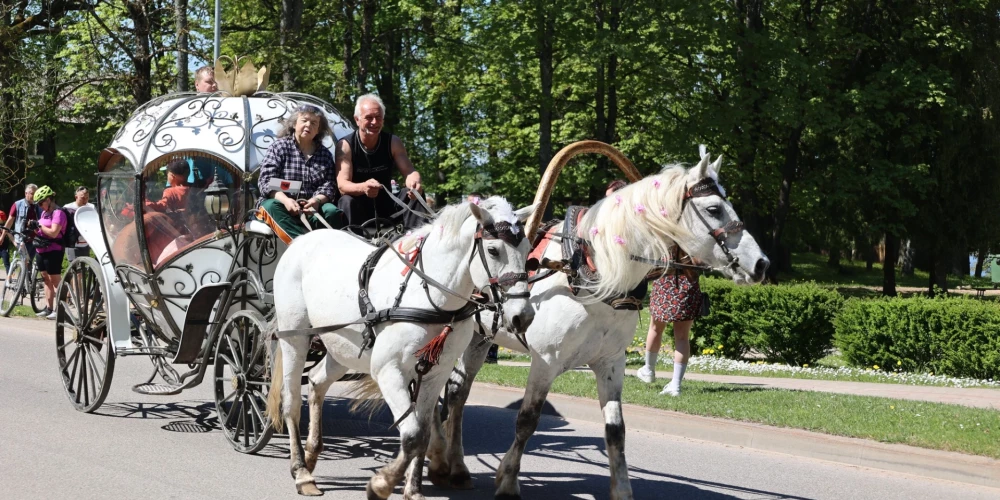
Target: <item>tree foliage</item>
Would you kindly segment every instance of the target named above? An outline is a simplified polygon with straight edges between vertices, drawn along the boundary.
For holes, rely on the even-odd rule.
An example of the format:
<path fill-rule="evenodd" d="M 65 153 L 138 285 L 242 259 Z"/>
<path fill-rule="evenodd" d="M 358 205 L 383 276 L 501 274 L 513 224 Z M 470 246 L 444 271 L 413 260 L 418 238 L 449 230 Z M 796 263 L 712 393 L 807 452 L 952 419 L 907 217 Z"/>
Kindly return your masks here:
<path fill-rule="evenodd" d="M 728 159 L 722 175 L 737 209 L 774 262 L 772 280 L 787 270 L 792 249 L 828 250 L 832 264 L 851 247 L 872 258 L 871 248 L 885 237 L 888 243 L 911 239 L 939 286 L 957 258 L 1000 244 L 992 202 L 1000 193 L 997 135 L 999 0 L 775 0 L 587 0 L 228 0 L 223 3 L 222 54 L 251 55 L 272 68 L 272 89 L 305 92 L 327 99 L 350 116 L 355 97 L 377 91 L 388 105 L 387 128 L 401 137 L 439 202 L 452 201 L 471 191 L 499 193 L 526 204 L 537 188 L 541 168 L 561 146 L 590 137 L 615 144 L 646 174 L 672 162 L 693 163 L 699 143 Z M 98 131 L 114 130 L 140 102 L 178 87 L 178 49 L 197 67 L 210 53 L 212 3 L 203 0 L 90 0 L 46 3 L 46 18 L 25 29 L 26 17 L 5 6 L 0 58 L 4 71 L 2 122 L 21 123 L 22 136 L 40 142 L 66 122 L 88 124 Z M 580 158 L 564 171 L 553 200 L 557 214 L 568 203 L 591 203 L 602 196 L 604 184 L 621 174 L 598 158 Z M 4 137 L 4 166 L 15 163 L 32 142 Z M 59 151 L 56 157 L 94 158 L 97 151 Z M 30 0 L 21 10 L 40 14 L 42 3 Z M 45 73 L 44 86 L 34 77 Z"/>

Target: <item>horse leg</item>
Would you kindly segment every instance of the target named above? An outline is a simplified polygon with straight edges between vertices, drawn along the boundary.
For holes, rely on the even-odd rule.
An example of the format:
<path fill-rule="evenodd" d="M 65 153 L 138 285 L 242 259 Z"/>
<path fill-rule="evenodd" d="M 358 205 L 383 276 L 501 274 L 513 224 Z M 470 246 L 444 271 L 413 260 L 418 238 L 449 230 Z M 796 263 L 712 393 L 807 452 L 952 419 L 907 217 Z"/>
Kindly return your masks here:
<path fill-rule="evenodd" d="M 297 492 L 302 495 L 311 496 L 317 496 L 323 494 L 316 486 L 310 471 L 306 466 L 304 459 L 304 452 L 300 438 L 299 427 L 302 403 L 301 394 L 301 377 L 303 372 L 310 341 L 309 337 L 299 336 L 279 340 L 282 356 L 284 386 L 281 393 L 284 424 L 288 431 L 290 444 L 291 474 L 295 481 Z"/>
<path fill-rule="evenodd" d="M 430 437 L 428 446 L 427 457 L 430 461 L 428 473 L 428 477 L 432 483 L 440 488 L 450 488 L 449 477 L 450 470 L 445 452 L 447 445 L 441 420 L 441 413 L 439 405 L 435 404 L 433 408 L 433 415 L 429 422 L 430 430 Z"/>
<path fill-rule="evenodd" d="M 626 359 L 624 352 L 612 359 L 605 359 L 590 365 L 596 377 L 600 404 L 605 418 L 605 429 L 606 451 L 609 460 L 611 483 L 611 500 L 624 500 L 633 498 L 625 455 L 625 429 L 622 412 L 621 399 Z"/>
<path fill-rule="evenodd" d="M 527 441 L 536 430 L 541 410 L 554 379 L 562 372 L 544 364 L 535 357 L 532 361 L 527 387 L 516 421 L 515 439 L 502 461 L 497 470 L 495 499 L 520 499 L 518 476 L 520 463 Z"/>
<path fill-rule="evenodd" d="M 308 472 L 313 472 L 320 454 L 323 450 L 322 428 L 323 408 L 326 393 L 332 384 L 338 380 L 347 372 L 347 368 L 333 360 L 332 356 L 326 355 L 320 363 L 310 372 L 309 377 L 311 389 L 308 399 L 309 407 L 309 433 L 306 441 L 304 462 Z"/>
<path fill-rule="evenodd" d="M 479 339 L 474 337 L 447 381 L 445 388 L 445 403 L 447 410 L 447 419 L 444 423 L 444 441 L 445 447 L 443 461 L 445 465 L 450 467 L 448 481 L 450 487 L 458 489 L 473 489 L 473 482 L 470 473 L 464 461 L 463 430 L 464 409 L 476 376 L 483 365 L 491 345 L 490 343 L 480 343 Z M 431 463 L 429 473 L 433 483 L 436 474 L 442 474 L 441 469 L 435 469 L 434 452 L 435 441 L 431 441 Z"/>
<path fill-rule="evenodd" d="M 378 470 L 365 487 L 368 500 L 383 500 L 389 497 L 395 487 L 410 470 L 414 461 L 414 453 L 421 449 L 426 450 L 426 435 L 417 418 L 417 410 L 398 424 L 400 435 L 400 451 L 392 462 Z M 407 388 L 410 380 L 398 368 L 386 367 L 377 372 L 377 381 L 386 402 L 390 408 L 394 417 L 398 419 L 410 406 L 410 398 Z M 425 398 L 427 386 L 421 387 L 421 399 Z M 421 473 L 424 451 L 419 454 L 421 464 Z M 374 369 L 372 376 L 376 376 Z"/>

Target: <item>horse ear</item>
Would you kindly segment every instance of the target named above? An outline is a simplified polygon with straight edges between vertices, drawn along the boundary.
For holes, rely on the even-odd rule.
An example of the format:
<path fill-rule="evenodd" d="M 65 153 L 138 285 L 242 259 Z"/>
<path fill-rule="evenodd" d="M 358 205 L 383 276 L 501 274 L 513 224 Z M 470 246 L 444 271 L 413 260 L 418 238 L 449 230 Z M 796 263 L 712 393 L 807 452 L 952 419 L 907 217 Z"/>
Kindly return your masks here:
<path fill-rule="evenodd" d="M 711 164 L 710 168 L 718 175 L 721 169 L 722 162 L 723 158 L 721 154 L 716 160 L 716 161 Z"/>
<path fill-rule="evenodd" d="M 478 220 L 481 225 L 486 226 L 494 224 L 494 220 L 491 214 L 486 210 L 482 208 L 478 205 L 474 203 L 469 203 L 469 207 L 471 211 L 473 216 Z"/>
<path fill-rule="evenodd" d="M 517 219 L 521 222 L 525 222 L 528 217 L 533 213 L 535 209 L 535 205 L 530 205 L 520 209 L 514 212 Z"/>
<path fill-rule="evenodd" d="M 692 179 L 696 181 L 701 179 L 707 177 L 707 171 L 709 164 L 710 155 L 706 154 L 702 158 L 700 162 L 690 171 L 689 175 Z"/>

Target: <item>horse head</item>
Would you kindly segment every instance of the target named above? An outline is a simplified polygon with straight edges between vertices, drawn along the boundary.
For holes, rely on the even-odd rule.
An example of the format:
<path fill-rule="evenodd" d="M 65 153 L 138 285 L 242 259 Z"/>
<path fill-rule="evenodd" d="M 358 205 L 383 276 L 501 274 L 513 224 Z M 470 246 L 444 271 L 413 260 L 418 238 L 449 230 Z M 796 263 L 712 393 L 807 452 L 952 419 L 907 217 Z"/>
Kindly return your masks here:
<path fill-rule="evenodd" d="M 508 328 L 519 333 L 526 331 L 534 317 L 534 308 L 530 303 L 527 283 L 526 260 L 531 247 L 525 236 L 523 222 L 534 209 L 529 207 L 515 211 L 503 197 L 493 196 L 477 203 L 468 203 L 473 219 L 477 222 L 475 242 L 469 260 L 469 270 L 474 284 L 487 298 L 500 315 Z"/>
<path fill-rule="evenodd" d="M 704 154 L 699 164 L 688 170 L 685 176 L 680 209 L 680 223 L 686 230 L 687 235 L 681 235 L 677 242 L 681 249 L 700 263 L 720 271 L 738 283 L 757 283 L 763 280 L 769 261 L 751 234 L 745 228 L 726 196 L 725 190 L 718 181 L 722 160 L 721 156 L 713 163 L 709 163 L 709 154 Z"/>

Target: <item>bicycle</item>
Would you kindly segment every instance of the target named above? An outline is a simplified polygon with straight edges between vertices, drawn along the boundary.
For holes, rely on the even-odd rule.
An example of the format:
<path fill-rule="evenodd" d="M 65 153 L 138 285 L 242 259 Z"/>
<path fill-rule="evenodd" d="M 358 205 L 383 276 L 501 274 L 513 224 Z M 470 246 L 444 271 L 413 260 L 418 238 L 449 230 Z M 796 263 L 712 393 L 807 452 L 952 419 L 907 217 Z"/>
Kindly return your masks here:
<path fill-rule="evenodd" d="M 29 259 L 27 246 L 33 237 L 27 234 L 0 227 L 0 237 L 5 237 L 4 231 L 9 231 L 22 237 L 21 241 L 17 246 L 11 260 L 11 266 L 7 273 L 0 299 L 0 316 L 8 317 L 13 309 L 25 296 L 29 297 L 31 307 L 36 314 L 42 312 L 46 306 L 44 294 L 44 283 L 40 276 L 40 272 L 34 259 Z"/>

